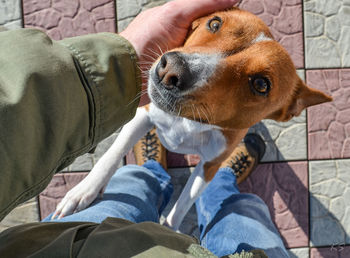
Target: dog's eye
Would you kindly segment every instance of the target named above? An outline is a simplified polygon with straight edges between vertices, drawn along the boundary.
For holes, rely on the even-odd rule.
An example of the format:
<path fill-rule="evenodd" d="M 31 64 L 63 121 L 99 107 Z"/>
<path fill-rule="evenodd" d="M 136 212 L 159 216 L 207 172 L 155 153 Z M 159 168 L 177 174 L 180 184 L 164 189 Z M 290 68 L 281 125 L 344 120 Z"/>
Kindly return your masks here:
<path fill-rule="evenodd" d="M 255 93 L 262 96 L 267 96 L 271 88 L 271 83 L 269 79 L 265 77 L 261 76 L 252 76 L 254 77 L 249 77 L 249 83 L 252 90 Z"/>
<path fill-rule="evenodd" d="M 214 16 L 216 17 L 214 17 L 208 21 L 207 26 L 208 30 L 209 30 L 214 33 L 218 31 L 220 28 L 222 24 L 222 21 L 220 17 Z"/>

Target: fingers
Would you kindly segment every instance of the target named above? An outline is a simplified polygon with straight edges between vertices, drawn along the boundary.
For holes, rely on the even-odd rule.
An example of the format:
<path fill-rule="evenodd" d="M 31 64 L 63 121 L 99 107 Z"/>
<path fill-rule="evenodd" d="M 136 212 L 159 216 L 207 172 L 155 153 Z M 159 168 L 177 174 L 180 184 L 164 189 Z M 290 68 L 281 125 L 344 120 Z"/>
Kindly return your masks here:
<path fill-rule="evenodd" d="M 240 0 L 179 0 L 171 2 L 167 3 L 174 6 L 170 8 L 174 12 L 178 11 L 181 17 L 184 22 L 184 26 L 188 26 L 191 23 L 196 19 L 202 16 L 204 16 L 213 12 L 223 10 L 232 7 L 237 4 Z"/>

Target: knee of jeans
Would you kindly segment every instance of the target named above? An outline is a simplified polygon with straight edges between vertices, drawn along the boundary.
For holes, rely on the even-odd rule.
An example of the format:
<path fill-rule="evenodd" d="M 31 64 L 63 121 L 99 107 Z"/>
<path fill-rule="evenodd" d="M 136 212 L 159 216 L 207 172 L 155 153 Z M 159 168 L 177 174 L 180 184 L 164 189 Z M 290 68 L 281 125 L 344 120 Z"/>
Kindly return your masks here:
<path fill-rule="evenodd" d="M 258 196 L 254 194 L 250 193 L 240 193 L 242 194 L 233 195 L 229 198 L 223 202 L 224 206 L 230 206 L 231 204 L 238 209 L 242 208 L 246 210 L 248 208 L 246 207 L 251 207 L 253 209 L 257 209 L 265 213 L 265 214 L 269 214 L 269 210 L 265 202 Z"/>
<path fill-rule="evenodd" d="M 136 165 L 132 164 L 128 165 L 123 166 L 116 171 L 113 176 L 114 177 L 120 176 L 124 174 L 128 174 L 128 175 L 136 173 L 145 173 L 145 174 L 153 176 L 153 173 L 147 169 L 141 166 Z"/>

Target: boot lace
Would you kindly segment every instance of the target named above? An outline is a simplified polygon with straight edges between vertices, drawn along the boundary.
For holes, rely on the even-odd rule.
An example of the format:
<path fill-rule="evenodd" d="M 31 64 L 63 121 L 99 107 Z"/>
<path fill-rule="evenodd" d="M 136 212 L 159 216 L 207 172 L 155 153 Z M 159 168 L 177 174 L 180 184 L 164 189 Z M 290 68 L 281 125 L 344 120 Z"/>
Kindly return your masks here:
<path fill-rule="evenodd" d="M 159 145 L 157 142 L 157 137 L 155 132 L 153 133 L 148 132 L 145 136 L 142 141 L 142 157 L 146 160 L 155 160 L 158 158 L 159 150 Z"/>
<path fill-rule="evenodd" d="M 249 156 L 244 154 L 243 152 L 242 152 L 237 155 L 236 155 L 234 159 L 230 160 L 231 166 L 231 167 L 234 171 L 234 173 L 236 176 L 237 177 L 241 176 L 247 169 L 250 166 L 251 162 L 248 158 Z"/>

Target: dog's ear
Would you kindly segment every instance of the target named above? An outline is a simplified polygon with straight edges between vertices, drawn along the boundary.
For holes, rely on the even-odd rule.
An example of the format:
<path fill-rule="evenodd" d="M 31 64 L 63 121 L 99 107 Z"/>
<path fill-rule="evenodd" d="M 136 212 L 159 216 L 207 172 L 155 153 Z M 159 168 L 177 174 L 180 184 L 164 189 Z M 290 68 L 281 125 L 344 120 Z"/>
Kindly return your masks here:
<path fill-rule="evenodd" d="M 332 97 L 331 97 L 320 91 L 309 87 L 299 78 L 297 87 L 291 103 L 285 108 L 271 115 L 271 118 L 280 121 L 286 121 L 290 120 L 293 116 L 299 116 L 304 109 L 308 107 L 326 102 L 333 101 Z"/>
<path fill-rule="evenodd" d="M 200 24 L 200 18 L 194 21 L 193 22 L 187 33 L 186 37 L 186 41 L 198 27 Z"/>

